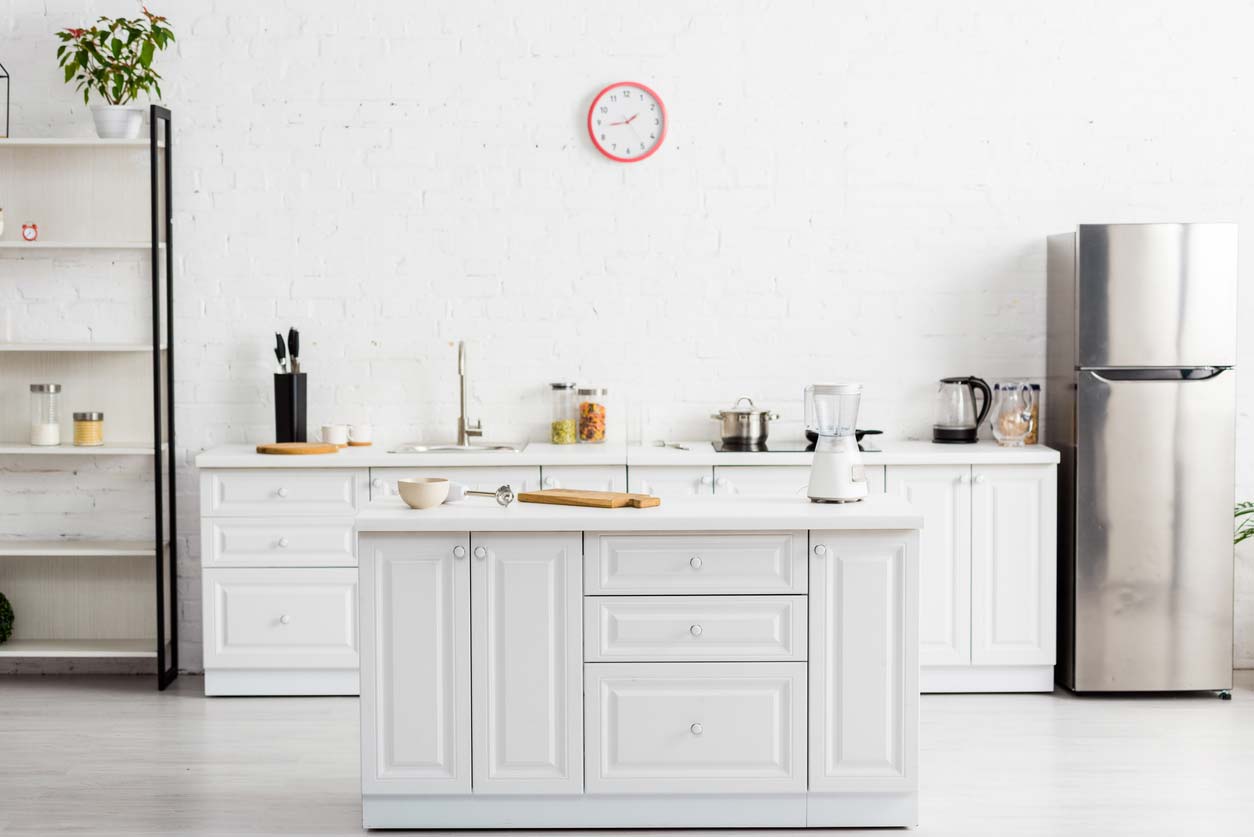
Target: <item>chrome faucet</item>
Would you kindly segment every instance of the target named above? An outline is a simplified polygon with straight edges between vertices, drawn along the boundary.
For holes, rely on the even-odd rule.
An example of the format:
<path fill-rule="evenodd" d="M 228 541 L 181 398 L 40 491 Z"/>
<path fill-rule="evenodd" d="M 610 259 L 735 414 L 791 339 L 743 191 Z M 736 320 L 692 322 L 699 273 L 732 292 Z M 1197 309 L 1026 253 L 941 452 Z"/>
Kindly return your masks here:
<path fill-rule="evenodd" d="M 460 407 L 460 414 L 458 419 L 457 440 L 457 445 L 463 447 L 468 446 L 470 437 L 481 437 L 483 433 L 481 421 L 477 421 L 472 424 L 468 421 L 467 414 L 466 358 L 465 341 L 458 341 L 458 364 Z"/>

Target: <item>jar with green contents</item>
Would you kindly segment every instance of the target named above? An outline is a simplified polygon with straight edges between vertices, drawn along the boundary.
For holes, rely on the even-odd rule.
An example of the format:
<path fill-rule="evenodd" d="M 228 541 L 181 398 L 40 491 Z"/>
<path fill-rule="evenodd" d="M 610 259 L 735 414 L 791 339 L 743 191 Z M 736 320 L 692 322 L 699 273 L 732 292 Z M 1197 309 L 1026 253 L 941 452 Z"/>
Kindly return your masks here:
<path fill-rule="evenodd" d="M 552 407 L 550 443 L 557 445 L 575 444 L 577 440 L 577 409 L 574 383 L 550 383 Z"/>

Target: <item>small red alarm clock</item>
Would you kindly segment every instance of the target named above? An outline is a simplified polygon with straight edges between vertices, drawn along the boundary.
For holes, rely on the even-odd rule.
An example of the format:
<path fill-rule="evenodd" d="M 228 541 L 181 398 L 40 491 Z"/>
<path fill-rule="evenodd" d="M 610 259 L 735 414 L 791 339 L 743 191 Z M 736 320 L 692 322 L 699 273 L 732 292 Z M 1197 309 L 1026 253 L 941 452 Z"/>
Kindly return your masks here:
<path fill-rule="evenodd" d="M 32 242 L 36 241 L 38 237 L 38 229 L 37 224 L 23 224 L 21 228 L 21 233 L 22 237 L 25 241 Z"/>

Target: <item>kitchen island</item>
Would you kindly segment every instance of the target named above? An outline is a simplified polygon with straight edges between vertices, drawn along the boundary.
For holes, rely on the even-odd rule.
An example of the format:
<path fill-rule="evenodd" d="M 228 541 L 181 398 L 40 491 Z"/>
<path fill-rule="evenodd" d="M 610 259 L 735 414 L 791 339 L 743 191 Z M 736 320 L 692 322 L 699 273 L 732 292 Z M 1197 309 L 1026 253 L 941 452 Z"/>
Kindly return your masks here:
<path fill-rule="evenodd" d="M 368 504 L 356 517 L 360 615 L 363 820 L 368 828 L 487 828 L 912 826 L 917 822 L 919 530 L 923 517 L 903 498 L 883 494 L 852 505 L 822 505 L 791 497 L 667 499 L 657 508 L 607 510 L 524 504 L 502 508 L 485 499 L 414 512 L 392 497 Z"/>

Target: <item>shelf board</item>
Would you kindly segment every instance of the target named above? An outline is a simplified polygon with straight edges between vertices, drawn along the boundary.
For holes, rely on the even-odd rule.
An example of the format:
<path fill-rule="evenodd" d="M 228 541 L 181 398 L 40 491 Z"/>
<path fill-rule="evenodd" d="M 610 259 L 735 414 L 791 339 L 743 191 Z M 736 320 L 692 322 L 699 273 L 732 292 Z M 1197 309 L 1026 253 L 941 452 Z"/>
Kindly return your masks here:
<path fill-rule="evenodd" d="M 93 241 L 58 241 L 54 240 L 29 242 L 20 240 L 14 241 L 0 241 L 0 250 L 65 250 L 69 249 L 98 250 L 129 250 L 142 251 L 151 250 L 151 242 Z M 166 245 L 162 242 L 158 246 L 163 250 Z"/>
<path fill-rule="evenodd" d="M 0 645 L 0 658 L 30 657 L 34 658 L 156 658 L 156 639 L 72 639 L 66 640 L 38 639 L 11 639 Z"/>
<path fill-rule="evenodd" d="M 68 443 L 56 446 L 37 446 L 19 442 L 0 442 L 0 455 L 63 455 L 96 456 L 152 455 L 157 451 L 150 445 L 146 446 L 138 443 L 107 443 L 101 446 L 74 446 Z M 167 449 L 168 445 L 164 443 L 160 446 L 163 452 Z"/>
<path fill-rule="evenodd" d="M 19 148 L 122 148 L 126 149 L 137 148 L 147 149 L 151 143 L 148 138 L 125 139 L 103 139 L 95 137 L 62 138 L 58 137 L 9 137 L 0 139 L 0 148 L 10 147 Z M 164 148 L 166 142 L 158 141 L 158 148 Z"/>
<path fill-rule="evenodd" d="M 90 343 L 46 343 L 34 342 L 32 343 L 0 343 L 0 352 L 34 352 L 57 353 L 133 353 L 152 352 L 152 344 Z M 161 344 L 159 348 L 164 352 L 167 348 L 166 344 Z"/>
<path fill-rule="evenodd" d="M 126 540 L 76 539 L 66 538 L 43 540 L 12 538 L 0 538 L 0 557 L 155 557 L 156 552 L 153 540 Z"/>

